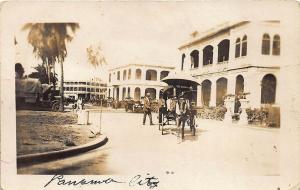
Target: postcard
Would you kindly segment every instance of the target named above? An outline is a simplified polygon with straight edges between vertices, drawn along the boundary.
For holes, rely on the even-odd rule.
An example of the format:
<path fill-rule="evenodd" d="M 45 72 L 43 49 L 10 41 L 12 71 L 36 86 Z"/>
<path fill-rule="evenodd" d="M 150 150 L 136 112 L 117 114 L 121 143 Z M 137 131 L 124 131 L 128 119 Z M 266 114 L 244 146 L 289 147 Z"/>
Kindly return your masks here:
<path fill-rule="evenodd" d="M 200 189 L 245 190 L 300 190 L 300 101 L 299 97 L 300 65 L 300 1 L 257 1 L 120 1 L 10 1 L 2 3 L 0 15 L 1 57 L 1 188 L 10 190 L 57 189 L 150 189 L 165 190 L 169 189 L 188 190 Z"/>

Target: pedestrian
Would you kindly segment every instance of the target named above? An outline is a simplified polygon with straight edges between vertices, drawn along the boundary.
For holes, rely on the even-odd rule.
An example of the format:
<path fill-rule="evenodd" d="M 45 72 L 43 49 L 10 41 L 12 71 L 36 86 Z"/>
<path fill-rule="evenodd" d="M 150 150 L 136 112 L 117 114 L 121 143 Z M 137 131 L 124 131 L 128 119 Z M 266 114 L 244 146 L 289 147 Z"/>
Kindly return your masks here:
<path fill-rule="evenodd" d="M 159 114 L 159 124 L 162 125 L 163 123 L 163 116 L 166 112 L 167 111 L 166 108 L 166 104 L 165 99 L 164 99 L 162 94 L 161 94 L 158 102 Z"/>
<path fill-rule="evenodd" d="M 143 113 L 144 111 L 143 120 L 143 124 L 144 126 L 146 121 L 146 117 L 148 114 L 150 121 L 150 125 L 154 125 L 152 121 L 151 106 L 150 93 L 147 93 L 145 97 L 144 98 L 144 102 Z"/>
<path fill-rule="evenodd" d="M 178 119 L 178 123 L 177 121 L 178 127 L 180 127 L 181 123 L 183 128 L 184 128 L 186 119 L 187 119 L 188 103 L 186 99 L 182 98 L 180 98 L 177 103 L 176 108 L 176 114 Z"/>

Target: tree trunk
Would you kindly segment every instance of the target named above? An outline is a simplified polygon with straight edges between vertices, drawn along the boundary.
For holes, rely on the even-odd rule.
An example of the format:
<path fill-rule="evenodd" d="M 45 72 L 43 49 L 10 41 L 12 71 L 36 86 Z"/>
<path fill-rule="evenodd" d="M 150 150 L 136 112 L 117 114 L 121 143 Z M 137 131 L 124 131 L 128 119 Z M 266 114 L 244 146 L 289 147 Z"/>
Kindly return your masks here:
<path fill-rule="evenodd" d="M 56 86 L 55 75 L 55 63 L 53 63 L 53 81 L 54 79 L 53 85 L 53 89 L 56 90 Z"/>
<path fill-rule="evenodd" d="M 63 64 L 64 63 L 60 62 L 61 68 L 61 73 L 60 88 L 60 106 L 59 111 L 62 112 L 64 111 L 64 75 L 63 68 Z"/>
<path fill-rule="evenodd" d="M 51 77 L 50 79 L 51 75 L 51 68 L 49 63 L 47 63 L 47 70 L 48 80 L 48 84 L 51 85 Z"/>

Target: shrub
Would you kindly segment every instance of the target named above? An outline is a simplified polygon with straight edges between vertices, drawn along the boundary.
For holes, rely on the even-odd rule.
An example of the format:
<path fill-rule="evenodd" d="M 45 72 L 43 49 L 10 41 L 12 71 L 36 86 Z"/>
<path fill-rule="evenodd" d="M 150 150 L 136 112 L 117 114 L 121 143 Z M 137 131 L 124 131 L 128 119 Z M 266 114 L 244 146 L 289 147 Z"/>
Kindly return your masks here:
<path fill-rule="evenodd" d="M 223 120 L 225 115 L 225 114 L 227 110 L 224 106 L 218 106 L 216 107 L 200 107 L 196 108 L 197 112 L 197 117 L 204 119 L 222 120 Z"/>
<path fill-rule="evenodd" d="M 262 108 L 256 108 L 252 109 L 248 108 L 246 110 L 247 116 L 249 123 L 259 123 L 261 124 L 266 123 L 268 116 L 269 112 L 268 109 Z"/>

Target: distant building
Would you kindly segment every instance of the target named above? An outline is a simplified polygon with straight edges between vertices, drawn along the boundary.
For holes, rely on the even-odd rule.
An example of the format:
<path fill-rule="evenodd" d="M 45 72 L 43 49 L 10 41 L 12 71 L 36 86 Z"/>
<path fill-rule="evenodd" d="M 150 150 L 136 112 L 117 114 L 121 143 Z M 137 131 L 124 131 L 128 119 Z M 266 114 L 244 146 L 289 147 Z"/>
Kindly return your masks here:
<path fill-rule="evenodd" d="M 109 79 L 107 95 L 108 97 L 112 97 L 116 100 L 122 100 L 125 98 L 130 97 L 134 99 L 134 100 L 138 100 L 148 92 L 151 94 L 151 98 L 155 99 L 159 99 L 159 92 L 166 84 L 160 81 L 160 80 L 169 75 L 167 74 L 175 68 L 173 67 L 168 67 L 156 65 L 131 64 L 130 64 L 123 66 L 114 68 L 109 70 Z"/>
<path fill-rule="evenodd" d="M 253 107 L 257 108 L 266 105 L 278 105 L 277 89 L 279 73 L 281 62 L 281 44 L 285 44 L 281 40 L 282 35 L 280 21 L 266 21 L 256 22 L 242 21 L 244 22 L 228 23 L 216 27 L 204 33 L 200 34 L 193 32 L 191 39 L 179 47 L 180 52 L 181 62 L 178 69 L 191 74 L 196 77 L 201 85 L 197 90 L 197 106 L 214 106 L 223 105 L 224 101 L 224 96 L 229 94 L 236 95 L 242 92 L 246 93 L 250 93 L 247 98 L 249 101 L 249 107 Z"/>
<path fill-rule="evenodd" d="M 64 90 L 65 96 L 76 96 L 84 98 L 91 99 L 95 98 L 104 99 L 106 98 L 107 84 L 100 79 L 98 78 L 93 78 L 89 80 L 65 80 L 64 83 Z"/>

